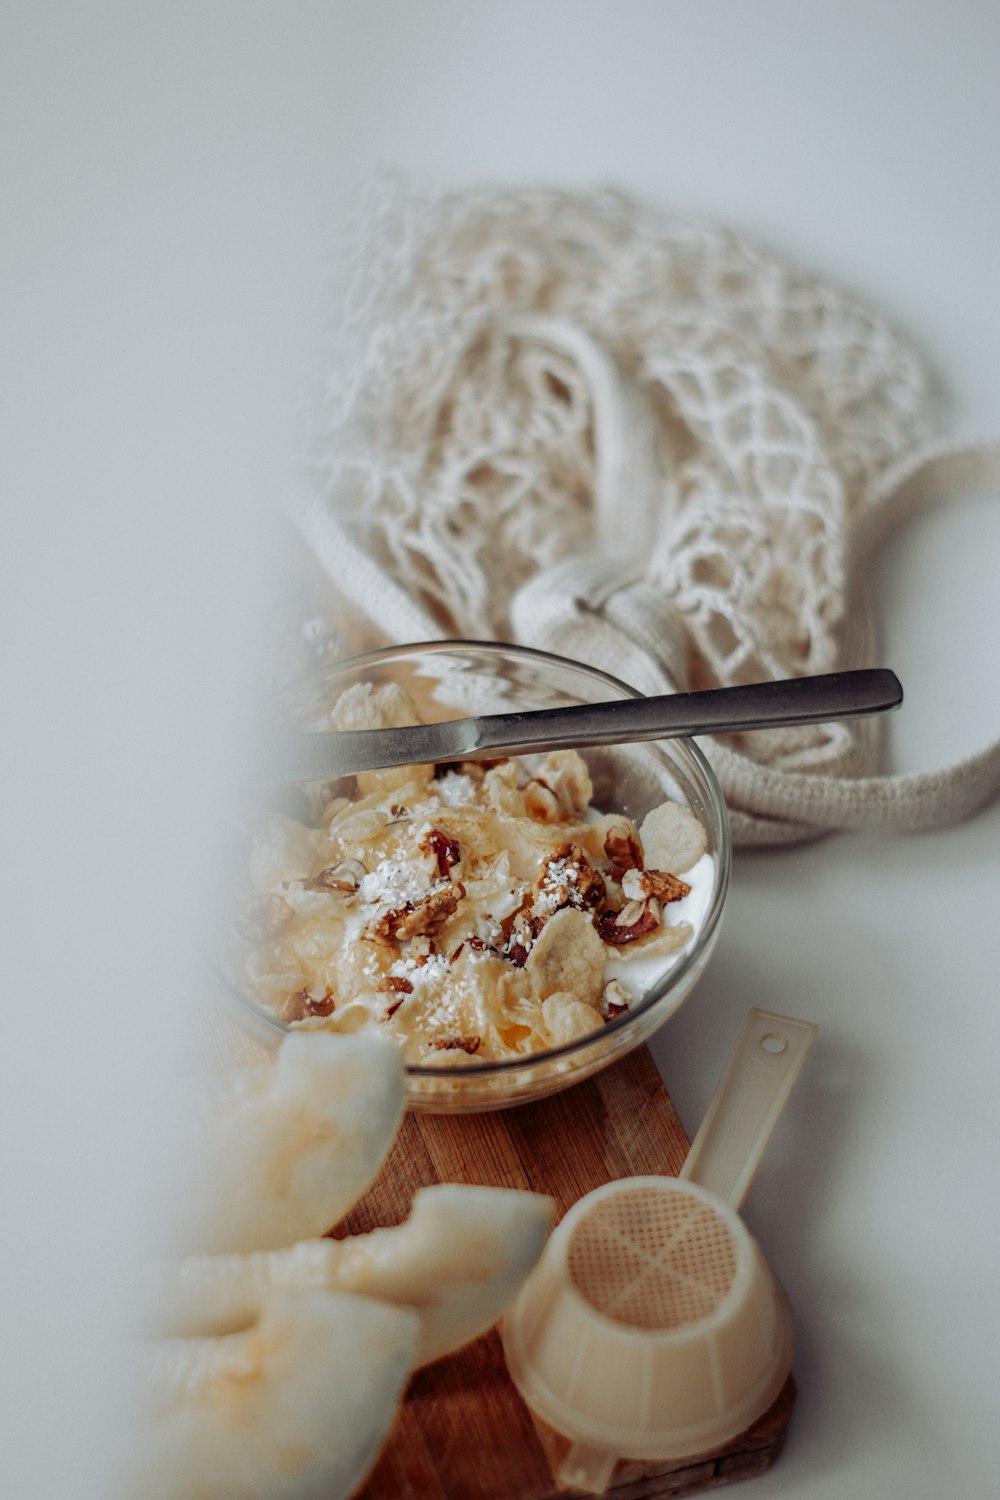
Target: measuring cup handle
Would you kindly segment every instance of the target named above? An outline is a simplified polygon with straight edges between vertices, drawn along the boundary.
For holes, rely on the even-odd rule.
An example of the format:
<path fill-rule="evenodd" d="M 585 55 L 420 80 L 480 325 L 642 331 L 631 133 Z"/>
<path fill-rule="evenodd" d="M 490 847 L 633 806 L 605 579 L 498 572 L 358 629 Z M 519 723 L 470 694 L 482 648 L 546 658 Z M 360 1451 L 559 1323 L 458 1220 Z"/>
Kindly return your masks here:
<path fill-rule="evenodd" d="M 700 1184 L 736 1210 L 741 1207 L 760 1161 L 818 1031 L 817 1025 L 756 1008 L 750 1011 L 679 1175 L 680 1179 Z"/>

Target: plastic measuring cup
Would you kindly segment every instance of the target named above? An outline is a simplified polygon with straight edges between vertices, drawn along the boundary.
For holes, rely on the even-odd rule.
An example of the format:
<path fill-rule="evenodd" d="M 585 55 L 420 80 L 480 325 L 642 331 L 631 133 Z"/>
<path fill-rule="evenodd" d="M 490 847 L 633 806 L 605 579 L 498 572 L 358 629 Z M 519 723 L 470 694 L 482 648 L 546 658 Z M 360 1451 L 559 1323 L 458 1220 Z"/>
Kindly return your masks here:
<path fill-rule="evenodd" d="M 749 1014 L 679 1177 L 633 1177 L 608 1184 L 577 1202 L 556 1228 L 539 1263 L 503 1321 L 502 1334 L 510 1375 L 530 1408 L 572 1442 L 558 1477 L 562 1484 L 600 1493 L 606 1488 L 619 1457 L 657 1461 L 698 1457 L 738 1435 L 771 1405 L 789 1374 L 794 1346 L 788 1302 L 737 1213 L 816 1033 L 815 1025 L 754 1008 Z"/>

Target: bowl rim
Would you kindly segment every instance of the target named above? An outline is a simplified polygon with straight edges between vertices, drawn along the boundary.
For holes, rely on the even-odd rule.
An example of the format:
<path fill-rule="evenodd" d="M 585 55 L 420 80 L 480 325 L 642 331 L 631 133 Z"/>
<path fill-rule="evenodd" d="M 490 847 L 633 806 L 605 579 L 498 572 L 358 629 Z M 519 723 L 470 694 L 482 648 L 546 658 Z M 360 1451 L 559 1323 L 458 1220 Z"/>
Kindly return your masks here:
<path fill-rule="evenodd" d="M 480 1079 L 530 1072 L 541 1065 L 575 1056 L 634 1023 L 690 972 L 711 944 L 726 900 L 731 872 L 731 838 L 728 811 L 719 781 L 706 755 L 693 738 L 678 736 L 668 742 L 693 761 L 705 781 L 717 829 L 718 848 L 715 855 L 719 877 L 712 903 L 690 949 L 666 971 L 663 986 L 655 986 L 622 1016 L 606 1022 L 601 1030 L 553 1048 L 510 1059 L 448 1066 L 405 1063 L 406 1077 L 443 1083 L 456 1079 Z M 371 649 L 318 666 L 282 685 L 281 697 L 288 697 L 311 684 L 343 672 L 355 671 L 364 664 L 382 665 L 394 659 L 459 650 L 478 652 L 499 659 L 515 656 L 577 671 L 616 690 L 619 696 L 636 699 L 647 695 L 612 674 L 575 659 L 519 644 L 466 638 L 450 638 Z M 240 988 L 224 971 L 219 977 L 242 1008 L 280 1036 L 291 1034 L 292 1030 Z M 650 746 L 658 747 L 662 741 L 649 741 Z"/>

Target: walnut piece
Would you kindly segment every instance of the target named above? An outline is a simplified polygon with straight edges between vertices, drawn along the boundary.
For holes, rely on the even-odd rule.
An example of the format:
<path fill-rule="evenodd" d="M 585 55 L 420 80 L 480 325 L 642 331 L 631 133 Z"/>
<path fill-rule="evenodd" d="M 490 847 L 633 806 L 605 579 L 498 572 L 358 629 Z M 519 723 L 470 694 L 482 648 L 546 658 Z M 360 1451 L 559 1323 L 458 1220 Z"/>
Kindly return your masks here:
<path fill-rule="evenodd" d="M 631 997 L 618 980 L 611 980 L 605 987 L 598 1009 L 607 1022 L 627 1013 L 631 1002 Z"/>
<path fill-rule="evenodd" d="M 621 884 L 623 893 L 630 902 L 642 902 L 648 898 L 652 898 L 664 903 L 680 900 L 690 894 L 690 885 L 665 871 L 650 869 L 640 871 L 632 869 L 624 873 Z"/>
<path fill-rule="evenodd" d="M 529 953 L 544 926 L 544 918 L 534 913 L 530 906 L 530 898 L 526 898 L 523 904 L 514 915 L 509 925 L 509 931 L 501 950 L 503 956 L 518 968 L 523 968 Z M 480 944 L 481 948 L 487 948 L 488 944 Z M 475 938 L 470 942 L 475 944 Z"/>
<path fill-rule="evenodd" d="M 458 841 L 449 837 L 439 829 L 431 829 L 420 842 L 418 846 L 421 853 L 434 855 L 437 862 L 438 874 L 442 878 L 448 875 L 451 868 L 461 861 L 461 849 Z"/>
<path fill-rule="evenodd" d="M 362 934 L 364 939 L 384 945 L 392 945 L 397 941 L 399 926 L 413 910 L 412 904 L 408 904 L 402 907 L 393 909 L 384 913 L 368 928 Z"/>
<path fill-rule="evenodd" d="M 411 942 L 408 952 L 408 957 L 412 959 L 418 967 L 423 967 L 435 953 L 435 945 L 432 938 L 425 935 L 420 935 Z"/>
<path fill-rule="evenodd" d="M 594 917 L 594 925 L 598 934 L 604 943 L 616 946 L 630 943 L 656 930 L 659 925 L 659 906 L 649 899 L 640 908 L 638 902 L 632 902 L 620 912 L 603 912 Z M 639 908 L 637 915 L 633 916 L 634 908 Z"/>
<path fill-rule="evenodd" d="M 641 845 L 629 825 L 623 822 L 609 829 L 604 840 L 604 852 L 611 864 L 619 870 L 643 869 L 643 857 Z"/>
<path fill-rule="evenodd" d="M 533 890 L 533 904 L 536 909 L 548 914 L 568 906 L 581 909 L 600 905 L 607 895 L 603 879 L 579 845 L 565 843 L 543 860 Z"/>
<path fill-rule="evenodd" d="M 423 935 L 429 935 L 440 930 L 455 912 L 461 899 L 465 896 L 465 888 L 459 881 L 432 891 L 410 910 L 398 914 L 401 918 L 395 928 L 395 936 L 399 941 Z"/>
<path fill-rule="evenodd" d="M 335 1006 L 334 996 L 328 990 L 322 999 L 314 999 L 304 987 L 286 998 L 279 1014 L 279 1019 L 286 1024 L 313 1016 L 327 1016 L 333 1013 Z"/>
<path fill-rule="evenodd" d="M 432 1049 L 436 1051 L 461 1050 L 472 1056 L 478 1050 L 481 1043 L 480 1035 L 433 1039 L 430 1044 Z"/>
<path fill-rule="evenodd" d="M 642 888 L 645 894 L 664 903 L 668 903 L 682 899 L 690 894 L 691 886 L 678 878 L 664 871 L 647 869 L 642 873 L 641 880 Z"/>
<path fill-rule="evenodd" d="M 389 974 L 382 977 L 377 986 L 377 992 L 397 992 L 405 995 L 413 992 L 413 984 L 403 976 Z"/>

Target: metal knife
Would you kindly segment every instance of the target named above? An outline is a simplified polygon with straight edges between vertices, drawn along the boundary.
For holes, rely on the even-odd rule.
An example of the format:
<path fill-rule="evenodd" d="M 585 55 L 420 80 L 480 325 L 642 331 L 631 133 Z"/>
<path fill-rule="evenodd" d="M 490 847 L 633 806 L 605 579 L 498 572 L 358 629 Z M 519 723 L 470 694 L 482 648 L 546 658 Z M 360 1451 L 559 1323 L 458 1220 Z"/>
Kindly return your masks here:
<path fill-rule="evenodd" d="M 897 676 L 888 669 L 865 669 L 739 686 L 558 708 L 489 715 L 406 727 L 352 731 L 285 731 L 271 736 L 263 748 L 262 773 L 269 782 L 280 785 L 335 779 L 346 775 L 416 763 L 486 759 L 573 747 L 598 746 L 685 736 L 739 732 L 868 716 L 898 708 L 904 694 Z"/>

